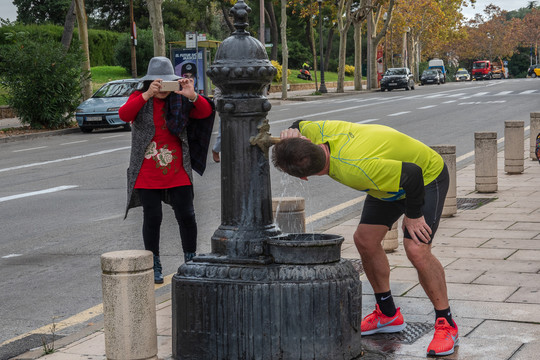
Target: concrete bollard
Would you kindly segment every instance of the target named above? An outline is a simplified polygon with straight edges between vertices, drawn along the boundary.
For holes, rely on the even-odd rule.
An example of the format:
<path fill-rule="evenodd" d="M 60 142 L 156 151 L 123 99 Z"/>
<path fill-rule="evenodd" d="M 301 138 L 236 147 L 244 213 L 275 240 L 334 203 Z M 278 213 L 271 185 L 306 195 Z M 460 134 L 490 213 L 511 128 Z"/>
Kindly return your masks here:
<path fill-rule="evenodd" d="M 504 152 L 505 158 L 504 167 L 504 171 L 509 174 L 521 174 L 524 170 L 524 153 L 523 149 L 524 139 L 524 121 L 517 120 L 513 121 L 505 121 L 505 147 Z"/>
<path fill-rule="evenodd" d="M 531 160 L 537 160 L 535 152 L 536 146 L 536 138 L 537 136 L 540 132 L 540 112 L 531 112 L 530 115 L 530 156 Z"/>
<path fill-rule="evenodd" d="M 280 197 L 272 199 L 272 205 L 274 221 L 279 227 L 283 233 L 305 233 L 306 229 L 305 222 L 305 199 L 301 197 Z"/>
<path fill-rule="evenodd" d="M 129 250 L 105 253 L 101 256 L 105 346 L 107 360 L 157 360 L 157 339 L 156 310 L 153 276 L 153 256 L 150 251 L 140 250 Z"/>
<path fill-rule="evenodd" d="M 398 221 L 396 221 L 392 226 L 392 227 L 387 233 L 383 239 L 382 244 L 384 251 L 388 253 L 395 251 L 398 247 L 399 243 L 398 234 Z"/>
<path fill-rule="evenodd" d="M 475 132 L 475 190 L 481 193 L 489 193 L 496 192 L 498 188 L 497 165 L 497 132 Z"/>
<path fill-rule="evenodd" d="M 444 205 L 442 215 L 442 217 L 451 217 L 457 213 L 457 201 L 456 197 L 457 191 L 456 168 L 456 145 L 434 145 L 436 146 L 431 146 L 443 159 L 447 167 L 449 174 L 449 186 Z"/>

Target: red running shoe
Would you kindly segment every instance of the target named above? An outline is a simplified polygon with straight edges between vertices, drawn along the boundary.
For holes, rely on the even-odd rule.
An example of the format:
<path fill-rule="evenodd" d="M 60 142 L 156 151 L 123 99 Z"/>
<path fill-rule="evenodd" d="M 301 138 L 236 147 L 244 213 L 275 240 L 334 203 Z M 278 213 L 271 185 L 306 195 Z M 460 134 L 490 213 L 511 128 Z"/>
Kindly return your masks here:
<path fill-rule="evenodd" d="M 385 315 L 380 311 L 378 304 L 377 303 L 375 311 L 368 315 L 362 320 L 361 325 L 361 336 L 376 334 L 377 333 L 392 333 L 402 331 L 407 326 L 402 315 L 398 307 L 396 313 L 392 318 Z"/>
<path fill-rule="evenodd" d="M 436 319 L 435 331 L 433 339 L 427 349 L 427 355 L 436 355 L 440 356 L 447 355 L 454 353 L 454 348 L 459 345 L 458 327 L 454 320 L 455 328 L 450 325 L 445 318 L 441 317 Z"/>

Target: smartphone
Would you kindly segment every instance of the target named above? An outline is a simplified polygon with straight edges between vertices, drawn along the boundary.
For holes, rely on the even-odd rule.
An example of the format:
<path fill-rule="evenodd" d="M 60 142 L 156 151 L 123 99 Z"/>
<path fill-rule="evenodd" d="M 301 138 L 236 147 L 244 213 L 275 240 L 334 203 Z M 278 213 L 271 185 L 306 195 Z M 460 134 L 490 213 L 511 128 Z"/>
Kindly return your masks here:
<path fill-rule="evenodd" d="M 179 82 L 177 81 L 162 81 L 160 91 L 164 92 L 167 91 L 177 91 L 181 90 L 181 87 Z"/>

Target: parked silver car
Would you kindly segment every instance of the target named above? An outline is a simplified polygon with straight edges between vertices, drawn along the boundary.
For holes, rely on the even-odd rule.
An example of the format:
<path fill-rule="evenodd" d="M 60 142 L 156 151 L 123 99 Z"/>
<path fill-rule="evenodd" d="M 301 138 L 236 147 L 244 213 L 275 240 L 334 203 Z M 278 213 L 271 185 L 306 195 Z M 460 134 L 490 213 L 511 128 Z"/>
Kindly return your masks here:
<path fill-rule="evenodd" d="M 131 130 L 130 124 L 124 122 L 119 118 L 118 111 L 121 106 L 125 103 L 133 91 L 137 90 L 141 84 L 138 79 L 126 79 L 108 82 L 95 92 L 92 97 L 80 104 L 76 111 L 76 119 L 82 132 L 89 133 L 94 129 L 103 128 L 112 128 L 122 126 L 127 131 Z"/>

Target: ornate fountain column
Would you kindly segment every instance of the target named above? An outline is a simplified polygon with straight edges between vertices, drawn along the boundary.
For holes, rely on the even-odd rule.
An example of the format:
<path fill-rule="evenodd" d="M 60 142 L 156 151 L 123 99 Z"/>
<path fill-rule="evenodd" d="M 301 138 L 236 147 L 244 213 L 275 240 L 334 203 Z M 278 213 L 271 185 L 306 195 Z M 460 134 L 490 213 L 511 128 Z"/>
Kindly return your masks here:
<path fill-rule="evenodd" d="M 272 105 L 261 93 L 274 77 L 276 71 L 269 61 L 263 45 L 246 31 L 249 8 L 243 0 L 239 0 L 231 10 L 236 31 L 220 45 L 208 74 L 216 86 L 221 87 L 223 98 L 216 104 L 221 117 L 222 135 L 222 223 L 212 236 L 212 253 L 198 256 L 180 267 L 172 280 L 173 358 L 178 359 L 202 360 L 355 359 L 361 354 L 360 330 L 361 310 L 361 285 L 358 274 L 350 262 L 340 258 L 343 237 L 329 234 L 294 234 L 282 235 L 273 223 L 268 155 L 270 144 L 266 116 Z"/>

